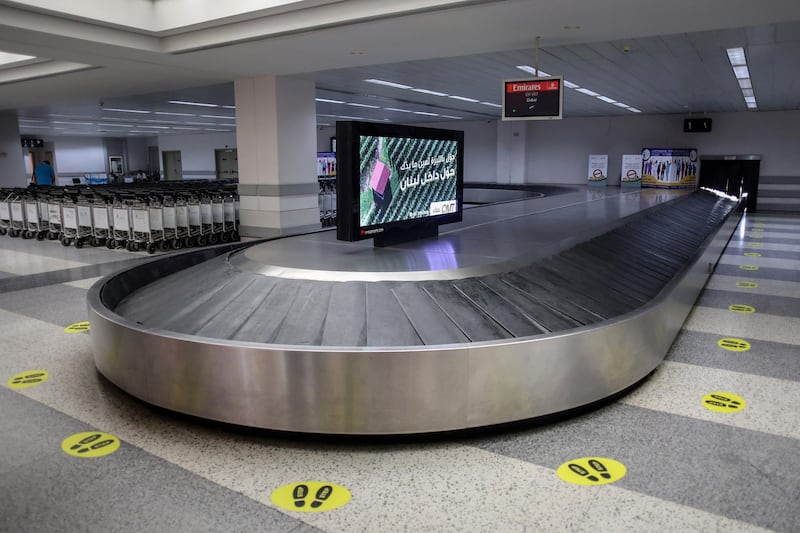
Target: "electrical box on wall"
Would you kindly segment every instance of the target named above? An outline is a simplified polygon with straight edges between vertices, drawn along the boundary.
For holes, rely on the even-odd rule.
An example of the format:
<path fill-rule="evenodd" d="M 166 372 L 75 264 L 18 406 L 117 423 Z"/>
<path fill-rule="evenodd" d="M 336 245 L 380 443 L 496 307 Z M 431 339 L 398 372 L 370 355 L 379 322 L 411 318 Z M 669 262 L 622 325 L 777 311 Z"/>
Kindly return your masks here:
<path fill-rule="evenodd" d="M 683 131 L 686 132 L 711 132 L 712 126 L 712 119 L 708 118 L 699 118 L 695 119 L 685 119 Z"/>

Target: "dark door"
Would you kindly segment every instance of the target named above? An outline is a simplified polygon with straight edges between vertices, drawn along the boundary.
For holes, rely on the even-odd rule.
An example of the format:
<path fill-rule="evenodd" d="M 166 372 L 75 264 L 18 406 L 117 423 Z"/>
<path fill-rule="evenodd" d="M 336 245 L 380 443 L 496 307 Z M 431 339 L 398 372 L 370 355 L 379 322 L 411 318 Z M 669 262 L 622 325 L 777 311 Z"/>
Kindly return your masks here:
<path fill-rule="evenodd" d="M 757 201 L 760 166 L 760 160 L 730 158 L 732 159 L 703 159 L 700 167 L 699 186 L 719 190 L 737 197 L 746 192 L 748 196 L 745 206 L 749 212 L 755 212 L 757 208 Z"/>

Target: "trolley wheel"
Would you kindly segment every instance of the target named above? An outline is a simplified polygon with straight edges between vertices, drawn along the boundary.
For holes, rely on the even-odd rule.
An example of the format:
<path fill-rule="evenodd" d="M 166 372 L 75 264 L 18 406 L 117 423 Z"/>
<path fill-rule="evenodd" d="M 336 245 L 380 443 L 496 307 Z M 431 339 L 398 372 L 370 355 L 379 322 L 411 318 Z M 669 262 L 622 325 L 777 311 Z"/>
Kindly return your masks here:
<path fill-rule="evenodd" d="M 38 231 L 35 236 L 38 241 L 40 241 L 44 240 L 46 236 L 46 232 L 42 231 Z"/>
<path fill-rule="evenodd" d="M 220 242 L 222 243 L 226 243 L 230 242 L 231 238 L 231 233 L 226 231 L 220 234 Z"/>
<path fill-rule="evenodd" d="M 61 240 L 61 244 L 66 247 L 70 246 L 72 243 L 71 239 L 66 237 L 62 237 Z"/>
<path fill-rule="evenodd" d="M 126 247 L 126 241 L 120 240 L 115 240 L 114 242 L 113 240 L 113 245 L 114 249 L 120 249 L 124 247 Z"/>
<path fill-rule="evenodd" d="M 28 239 L 33 239 L 36 234 L 35 232 L 28 230 L 23 233 L 23 238 Z"/>
<path fill-rule="evenodd" d="M 58 238 L 58 234 L 54 232 L 50 231 L 48 231 L 47 234 L 47 239 L 50 240 L 55 240 Z"/>
<path fill-rule="evenodd" d="M 193 237 L 186 237 L 184 240 L 184 245 L 186 248 L 190 248 L 195 246 L 195 238 Z"/>
<path fill-rule="evenodd" d="M 171 243 L 171 248 L 174 250 L 179 250 L 183 248 L 184 246 L 184 240 L 182 239 L 174 239 Z"/>
<path fill-rule="evenodd" d="M 241 238 L 239 232 L 237 231 L 233 231 L 232 234 L 231 240 L 234 242 L 239 242 Z"/>
<path fill-rule="evenodd" d="M 171 246 L 170 247 L 170 242 L 166 240 L 162 240 L 158 245 L 160 249 L 160 250 L 165 252 L 170 250 Z"/>
<path fill-rule="evenodd" d="M 219 237 L 217 234 L 213 233 L 208 236 L 208 242 L 210 245 L 214 245 L 218 243 L 219 241 Z"/>
<path fill-rule="evenodd" d="M 76 238 L 75 242 L 74 243 L 75 247 L 79 249 L 84 247 L 84 239 L 80 238 Z"/>
<path fill-rule="evenodd" d="M 0 235 L 6 235 L 7 233 L 7 229 L 5 228 L 0 228 Z"/>
<path fill-rule="evenodd" d="M 109 249 L 114 249 L 115 247 L 115 241 L 112 239 L 108 239 L 105 244 L 105 246 Z"/>
<path fill-rule="evenodd" d="M 13 238 L 15 238 L 19 236 L 19 230 L 15 230 L 13 229 L 9 231 L 9 236 Z"/>
<path fill-rule="evenodd" d="M 158 245 L 155 243 L 148 243 L 146 246 L 146 250 L 148 254 L 152 254 L 151 255 L 155 253 Z"/>
<path fill-rule="evenodd" d="M 100 242 L 99 238 L 95 237 L 92 237 L 90 240 L 90 244 L 95 247 L 100 246 Z"/>
<path fill-rule="evenodd" d="M 204 235 L 198 235 L 196 241 L 198 246 L 205 246 L 208 242 L 208 238 Z"/>

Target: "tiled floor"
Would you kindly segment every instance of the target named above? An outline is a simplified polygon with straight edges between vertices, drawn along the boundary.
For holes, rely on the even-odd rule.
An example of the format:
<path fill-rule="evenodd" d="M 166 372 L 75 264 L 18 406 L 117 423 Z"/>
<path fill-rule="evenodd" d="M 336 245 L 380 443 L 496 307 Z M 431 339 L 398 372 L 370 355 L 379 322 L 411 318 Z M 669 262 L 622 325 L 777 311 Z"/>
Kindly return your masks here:
<path fill-rule="evenodd" d="M 23 390 L 0 389 L 0 532 L 55 531 L 283 531 L 482 531 L 501 532 L 524 531 L 800 531 L 800 217 L 757 215 L 744 220 L 665 361 L 651 377 L 629 395 L 585 415 L 540 427 L 467 439 L 416 443 L 359 445 L 281 440 L 217 427 L 154 410 L 124 394 L 100 377 L 93 366 L 88 333 L 65 333 L 66 325 L 86 320 L 85 292 L 93 280 L 144 256 L 121 251 L 67 249 L 56 243 L 0 239 L 0 382 L 22 372 L 39 368 L 50 372 L 47 381 Z M 271 503 L 271 491 L 290 483 L 319 480 L 348 487 L 353 499 L 341 508 L 317 513 L 281 510 Z M 555 474 L 562 462 L 588 456 L 613 458 L 626 465 L 627 474 L 614 484 L 590 487 L 567 484 Z M 61 451 L 61 441 L 71 434 L 95 429 L 114 434 L 123 441 L 119 450 L 103 458 L 76 458 Z M 700 398 L 713 391 L 734 392 L 748 401 L 744 411 L 718 414 L 705 408 Z M 749 351 L 727 351 L 717 344 L 722 337 L 736 337 L 750 343 Z M 754 306 L 753 314 L 732 313 L 730 305 Z M 737 286 L 742 281 L 758 284 L 754 289 Z"/>

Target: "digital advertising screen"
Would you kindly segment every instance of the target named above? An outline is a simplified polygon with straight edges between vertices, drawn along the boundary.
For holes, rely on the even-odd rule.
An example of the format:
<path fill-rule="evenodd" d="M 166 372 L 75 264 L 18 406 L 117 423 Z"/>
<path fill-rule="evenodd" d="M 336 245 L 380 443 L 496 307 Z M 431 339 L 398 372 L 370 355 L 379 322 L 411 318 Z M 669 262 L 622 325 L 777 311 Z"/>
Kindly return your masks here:
<path fill-rule="evenodd" d="M 503 96 L 503 111 L 502 120 L 557 120 L 562 118 L 563 112 L 563 80 L 560 76 L 553 78 L 540 78 L 504 81 Z"/>
<path fill-rule="evenodd" d="M 349 123 L 353 131 L 346 151 L 351 157 L 345 155 L 342 136 L 336 133 L 340 143 L 337 158 L 346 160 L 338 163 L 340 171 L 337 177 L 343 190 L 336 196 L 338 200 L 345 193 L 353 203 L 343 212 L 350 213 L 350 223 L 343 220 L 348 240 L 356 240 L 378 235 L 392 228 L 412 226 L 416 223 L 436 225 L 461 220 L 463 192 L 463 132 L 416 127 L 358 123 Z"/>

